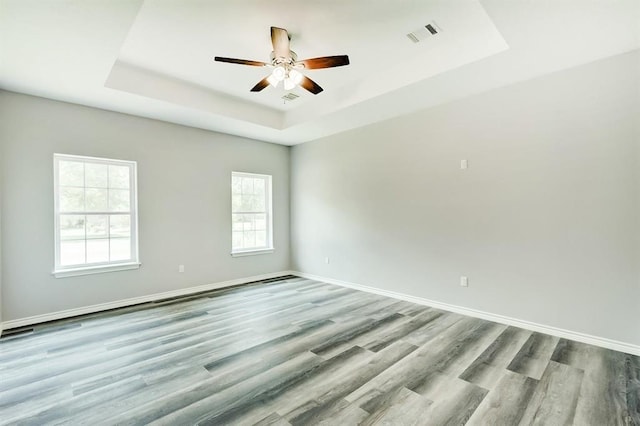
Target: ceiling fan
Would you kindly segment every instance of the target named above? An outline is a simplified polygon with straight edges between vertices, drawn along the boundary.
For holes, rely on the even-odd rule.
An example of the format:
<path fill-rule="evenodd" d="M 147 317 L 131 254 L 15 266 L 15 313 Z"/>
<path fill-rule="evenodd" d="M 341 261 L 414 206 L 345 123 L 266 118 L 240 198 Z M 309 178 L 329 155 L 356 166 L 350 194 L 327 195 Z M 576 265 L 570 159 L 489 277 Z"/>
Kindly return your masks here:
<path fill-rule="evenodd" d="M 281 80 L 286 90 L 290 90 L 299 85 L 315 95 L 323 91 L 322 87 L 299 71 L 306 69 L 321 69 L 349 65 L 349 59 L 347 55 L 329 56 L 302 60 L 298 61 L 296 53 L 290 50 L 290 37 L 286 29 L 271 26 L 271 37 L 273 48 L 270 57 L 271 61 L 267 62 L 221 57 L 216 56 L 214 61 L 245 65 L 274 68 L 272 73 L 257 83 L 250 91 L 259 92 L 270 84 L 275 88 Z"/>

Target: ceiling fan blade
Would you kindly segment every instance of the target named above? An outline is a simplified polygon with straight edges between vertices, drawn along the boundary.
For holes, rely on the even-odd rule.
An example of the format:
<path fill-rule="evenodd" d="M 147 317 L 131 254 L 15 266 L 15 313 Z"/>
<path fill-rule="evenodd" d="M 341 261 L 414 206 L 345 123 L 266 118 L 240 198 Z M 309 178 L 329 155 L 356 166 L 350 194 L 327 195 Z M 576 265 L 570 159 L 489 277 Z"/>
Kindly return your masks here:
<path fill-rule="evenodd" d="M 271 37 L 273 48 L 274 53 L 276 58 L 282 57 L 286 58 L 290 58 L 290 51 L 289 36 L 287 30 L 281 28 L 275 27 L 271 27 Z"/>
<path fill-rule="evenodd" d="M 307 90 L 315 95 L 316 95 L 323 91 L 323 88 L 319 86 L 319 85 L 309 78 L 305 76 L 303 76 L 301 83 L 300 81 L 300 86 Z"/>
<path fill-rule="evenodd" d="M 229 63 L 245 65 L 256 66 L 265 66 L 268 64 L 263 62 L 257 61 L 248 60 L 232 58 L 220 57 L 216 56 L 214 59 L 215 61 Z"/>
<path fill-rule="evenodd" d="M 297 64 L 301 64 L 307 69 L 319 69 L 335 67 L 349 65 L 349 57 L 346 55 L 339 55 L 337 56 L 331 56 L 321 57 L 303 60 L 297 62 Z"/>
<path fill-rule="evenodd" d="M 265 78 L 259 81 L 250 91 L 253 92 L 259 92 L 261 91 L 269 85 L 268 78 L 269 77 L 265 77 Z"/>

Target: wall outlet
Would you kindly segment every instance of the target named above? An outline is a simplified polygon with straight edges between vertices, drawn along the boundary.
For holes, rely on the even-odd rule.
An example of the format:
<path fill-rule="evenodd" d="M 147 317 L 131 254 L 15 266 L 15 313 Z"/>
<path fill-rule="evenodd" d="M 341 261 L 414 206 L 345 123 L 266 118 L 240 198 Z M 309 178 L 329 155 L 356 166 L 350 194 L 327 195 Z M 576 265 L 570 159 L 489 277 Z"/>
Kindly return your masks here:
<path fill-rule="evenodd" d="M 330 264 L 330 259 L 329 257 L 325 257 L 325 262 L 326 264 Z"/>
<path fill-rule="evenodd" d="M 464 160 L 461 160 L 460 164 L 460 168 L 463 169 L 463 170 L 468 168 L 468 161 L 466 159 L 462 159 Z"/>
<path fill-rule="evenodd" d="M 464 287 L 468 287 L 468 277 L 464 276 L 461 276 L 460 279 L 460 286 Z"/>
<path fill-rule="evenodd" d="M 184 265 L 179 265 L 178 267 L 178 271 L 179 273 L 183 273 L 185 270 L 185 269 Z"/>

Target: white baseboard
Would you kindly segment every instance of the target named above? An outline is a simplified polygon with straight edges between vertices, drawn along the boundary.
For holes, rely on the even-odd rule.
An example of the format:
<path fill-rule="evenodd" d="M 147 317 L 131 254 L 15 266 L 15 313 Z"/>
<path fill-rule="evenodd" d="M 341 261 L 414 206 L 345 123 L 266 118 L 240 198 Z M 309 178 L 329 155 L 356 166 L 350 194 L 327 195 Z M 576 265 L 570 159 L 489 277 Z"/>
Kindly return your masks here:
<path fill-rule="evenodd" d="M 324 282 L 363 291 L 440 309 L 469 316 L 543 333 L 584 343 L 618 351 L 640 356 L 640 346 L 559 328 L 535 323 L 505 316 L 435 301 L 392 291 L 315 275 L 291 270 L 290 274 L 305 278 Z"/>
<path fill-rule="evenodd" d="M 291 275 L 292 271 L 282 271 L 278 272 L 237 279 L 174 290 L 166 292 L 121 300 L 84 307 L 65 310 L 7 321 L 0 324 L 0 334 L 2 329 L 6 330 L 56 320 L 87 314 L 144 303 L 202 292 L 268 279 L 286 275 Z"/>

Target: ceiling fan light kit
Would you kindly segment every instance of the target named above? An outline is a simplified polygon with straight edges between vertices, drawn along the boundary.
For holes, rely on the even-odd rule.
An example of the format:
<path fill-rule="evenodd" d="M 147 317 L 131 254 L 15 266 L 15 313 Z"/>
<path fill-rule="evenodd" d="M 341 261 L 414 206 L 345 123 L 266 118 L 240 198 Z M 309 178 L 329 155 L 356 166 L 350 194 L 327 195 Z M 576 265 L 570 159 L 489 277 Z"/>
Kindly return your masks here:
<path fill-rule="evenodd" d="M 319 85 L 299 71 L 303 69 L 321 69 L 349 65 L 349 59 L 347 55 L 329 56 L 309 59 L 298 61 L 296 53 L 290 50 L 290 36 L 286 30 L 278 27 L 271 27 L 271 36 L 273 48 L 270 57 L 271 63 L 264 62 L 215 56 L 214 61 L 253 66 L 268 67 L 274 68 L 271 74 L 260 81 L 250 90 L 257 93 L 270 85 L 275 88 L 282 80 L 285 91 L 300 86 L 315 95 L 323 91 Z"/>
<path fill-rule="evenodd" d="M 286 75 L 286 72 L 283 66 L 276 66 L 271 75 L 267 77 L 268 82 L 274 87 L 278 87 L 277 86 L 279 82 L 284 80 Z"/>
<path fill-rule="evenodd" d="M 297 86 L 302 82 L 303 76 L 301 73 L 294 69 L 290 69 L 287 76 L 284 80 L 284 89 L 286 90 L 290 90 Z"/>

